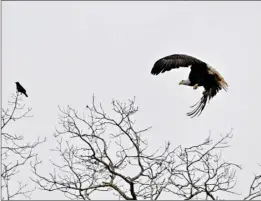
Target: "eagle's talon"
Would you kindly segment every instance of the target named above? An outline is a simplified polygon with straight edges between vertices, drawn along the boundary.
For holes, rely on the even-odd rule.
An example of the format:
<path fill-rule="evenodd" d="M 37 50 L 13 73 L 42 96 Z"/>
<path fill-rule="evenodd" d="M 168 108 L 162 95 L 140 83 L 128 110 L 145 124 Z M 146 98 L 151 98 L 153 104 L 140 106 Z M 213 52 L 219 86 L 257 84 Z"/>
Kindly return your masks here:
<path fill-rule="evenodd" d="M 198 88 L 198 84 L 195 84 L 193 87 L 194 91 L 195 90 Z"/>

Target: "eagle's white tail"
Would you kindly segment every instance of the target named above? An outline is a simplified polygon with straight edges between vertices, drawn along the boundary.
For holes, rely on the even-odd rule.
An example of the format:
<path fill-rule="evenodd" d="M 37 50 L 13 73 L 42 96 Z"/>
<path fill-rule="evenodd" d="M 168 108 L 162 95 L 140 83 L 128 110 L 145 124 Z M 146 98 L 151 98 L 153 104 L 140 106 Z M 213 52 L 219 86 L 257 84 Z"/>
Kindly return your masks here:
<path fill-rule="evenodd" d="M 228 88 L 228 85 L 224 78 L 219 74 L 217 70 L 210 66 L 208 66 L 209 68 L 209 73 L 215 76 L 221 88 L 223 88 L 226 92 Z"/>

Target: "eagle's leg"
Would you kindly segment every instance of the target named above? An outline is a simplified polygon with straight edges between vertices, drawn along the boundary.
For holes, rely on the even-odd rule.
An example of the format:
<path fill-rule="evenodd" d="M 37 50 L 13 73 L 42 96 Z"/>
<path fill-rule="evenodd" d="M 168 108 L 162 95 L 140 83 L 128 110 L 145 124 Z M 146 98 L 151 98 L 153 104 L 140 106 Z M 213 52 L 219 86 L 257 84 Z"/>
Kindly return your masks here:
<path fill-rule="evenodd" d="M 195 84 L 193 87 L 194 91 L 195 90 L 198 88 L 198 84 Z"/>

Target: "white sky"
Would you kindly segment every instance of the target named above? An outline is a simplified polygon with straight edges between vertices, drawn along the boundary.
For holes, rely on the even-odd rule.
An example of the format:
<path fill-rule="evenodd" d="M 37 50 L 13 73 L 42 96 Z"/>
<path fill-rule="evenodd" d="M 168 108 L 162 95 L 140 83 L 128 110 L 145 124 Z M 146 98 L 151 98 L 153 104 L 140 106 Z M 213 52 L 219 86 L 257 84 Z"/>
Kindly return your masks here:
<path fill-rule="evenodd" d="M 58 119 L 58 105 L 63 106 L 69 105 L 83 111 L 86 105 L 91 102 L 92 94 L 109 109 L 112 98 L 123 101 L 135 96 L 140 110 L 137 116 L 138 125 L 142 128 L 152 126 L 150 133 L 151 146 L 159 147 L 159 143 L 170 140 L 173 145 L 189 146 L 203 141 L 208 135 L 211 129 L 213 139 L 219 139 L 219 135 L 227 133 L 233 128 L 234 137 L 231 142 L 231 147 L 224 153 L 224 158 L 243 166 L 243 170 L 238 172 L 238 192 L 246 193 L 254 172 L 258 172 L 257 163 L 261 163 L 260 132 L 261 93 L 260 86 L 261 63 L 260 59 L 261 45 L 261 2 L 166 2 L 63 2 L 10 2 L 4 1 L 2 6 L 2 99 L 4 108 L 15 88 L 15 82 L 19 81 L 26 89 L 29 97 L 25 101 L 26 105 L 33 108 L 34 117 L 17 124 L 14 129 L 28 140 L 34 140 L 39 136 L 49 139 L 39 150 L 41 159 L 49 158 L 48 149 L 54 147 L 56 143 L 52 136 Z M 206 61 L 221 73 L 229 84 L 228 92 L 221 91 L 206 107 L 200 117 L 192 119 L 186 116 L 190 106 L 197 102 L 201 96 L 203 89 L 194 90 L 189 87 L 178 85 L 179 81 L 188 77 L 189 69 L 174 70 L 157 76 L 151 76 L 150 71 L 156 59 L 175 53 L 185 53 Z M 38 191 L 32 195 L 32 199 L 64 199 L 63 194 Z"/>

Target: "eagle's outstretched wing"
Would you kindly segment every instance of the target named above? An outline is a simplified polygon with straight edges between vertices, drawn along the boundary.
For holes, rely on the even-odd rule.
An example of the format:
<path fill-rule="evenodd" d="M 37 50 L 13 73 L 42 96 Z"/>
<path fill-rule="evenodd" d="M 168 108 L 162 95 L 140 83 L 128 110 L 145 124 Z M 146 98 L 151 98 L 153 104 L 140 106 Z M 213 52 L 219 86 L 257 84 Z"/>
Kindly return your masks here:
<path fill-rule="evenodd" d="M 194 57 L 188 55 L 182 54 L 174 54 L 162 58 L 156 61 L 151 71 L 151 74 L 156 75 L 157 75 L 160 73 L 164 73 L 165 71 L 169 71 L 172 69 L 182 67 L 189 67 L 189 66 L 198 64 L 199 65 L 204 64 L 206 63 Z"/>

